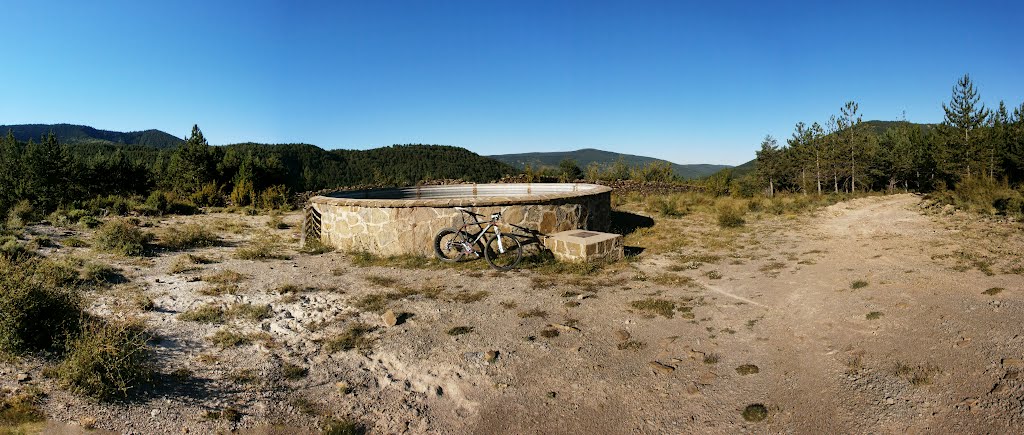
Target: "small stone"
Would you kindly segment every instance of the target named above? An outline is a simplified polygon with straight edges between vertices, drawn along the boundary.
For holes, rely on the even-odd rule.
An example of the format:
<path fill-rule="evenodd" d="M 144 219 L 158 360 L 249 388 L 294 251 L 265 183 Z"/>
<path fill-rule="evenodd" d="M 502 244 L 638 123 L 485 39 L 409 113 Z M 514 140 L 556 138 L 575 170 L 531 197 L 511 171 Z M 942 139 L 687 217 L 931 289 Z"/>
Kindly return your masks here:
<path fill-rule="evenodd" d="M 393 310 L 387 310 L 382 316 L 383 321 L 386 326 L 391 327 L 398 325 L 398 318 L 396 314 L 395 314 Z"/>
<path fill-rule="evenodd" d="M 1024 368 L 1024 360 L 1017 358 L 1003 358 L 1001 362 L 1004 367 L 1013 368 Z"/>
<path fill-rule="evenodd" d="M 484 358 L 486 362 L 491 363 L 495 362 L 498 357 L 499 353 L 496 351 L 492 350 L 485 352 Z"/>
<path fill-rule="evenodd" d="M 656 361 L 649 362 L 649 366 L 657 372 L 663 374 L 667 374 L 672 373 L 676 368 Z"/>
<path fill-rule="evenodd" d="M 626 341 L 630 339 L 631 335 L 628 331 L 624 330 L 619 330 L 614 334 L 616 334 L 616 338 L 620 341 Z"/>
<path fill-rule="evenodd" d="M 153 409 L 150 414 L 151 414 L 152 417 L 155 417 L 159 415 L 160 414 L 160 410 L 158 409 Z"/>
<path fill-rule="evenodd" d="M 885 400 L 885 401 L 887 405 L 891 405 L 895 404 L 895 399 L 894 399 L 891 397 L 887 397 Z"/>
<path fill-rule="evenodd" d="M 692 396 L 700 394 L 700 392 L 698 386 L 694 383 L 690 383 L 686 386 L 685 390 L 687 394 Z"/>
<path fill-rule="evenodd" d="M 698 383 L 702 385 L 709 385 L 713 383 L 718 377 L 715 373 L 711 372 L 705 372 L 699 377 Z"/>
<path fill-rule="evenodd" d="M 31 380 L 32 378 L 30 374 L 26 372 L 22 372 L 17 375 L 17 381 L 20 382 L 27 382 Z"/>

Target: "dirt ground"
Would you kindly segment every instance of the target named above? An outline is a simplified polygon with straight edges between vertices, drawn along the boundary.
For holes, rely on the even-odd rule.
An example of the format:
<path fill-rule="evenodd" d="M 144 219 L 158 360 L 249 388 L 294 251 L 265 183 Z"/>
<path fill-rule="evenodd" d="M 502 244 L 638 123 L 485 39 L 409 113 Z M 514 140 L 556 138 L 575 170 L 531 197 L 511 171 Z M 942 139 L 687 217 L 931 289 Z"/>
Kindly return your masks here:
<path fill-rule="evenodd" d="M 222 245 L 188 252 L 215 261 L 194 266 L 196 270 L 171 272 L 183 253 L 163 253 L 137 260 L 96 254 L 89 248 L 48 248 L 47 254 L 94 258 L 121 269 L 128 281 L 91 296 L 89 310 L 101 315 L 142 317 L 153 331 L 158 383 L 125 403 L 102 404 L 64 392 L 41 374 L 41 361 L 0 362 L 4 386 L 16 387 L 15 373 L 29 373 L 31 383 L 49 392 L 43 408 L 51 420 L 48 431 L 72 433 L 86 420 L 100 429 L 128 433 L 317 433 L 328 419 L 353 421 L 371 433 L 865 433 L 1021 433 L 1024 429 L 1024 231 L 1021 224 L 927 207 L 920 197 L 909 194 L 861 198 L 800 216 L 774 216 L 749 222 L 742 229 L 718 229 L 708 215 L 656 220 L 657 226 L 627 236 L 627 244 L 647 249 L 635 258 L 585 276 L 526 270 L 498 273 L 477 266 L 412 268 L 355 265 L 346 253 L 302 254 L 293 249 L 299 214 L 284 217 L 293 228 L 269 230 L 266 216 L 211 214 L 158 221 L 155 229 L 196 221 L 219 232 Z M 178 315 L 209 303 L 271 305 L 267 319 L 233 318 L 220 325 L 181 320 Z M 236 259 L 233 253 L 260 231 L 271 231 L 288 242 L 287 259 L 259 261 Z M 227 269 L 241 273 L 235 292 L 203 296 L 208 276 Z M 333 338 L 359 323 L 371 326 L 360 349 L 330 351 Z M 249 335 L 253 343 L 221 348 L 209 340 L 219 329 Z M 51 233 L 57 245 L 72 234 L 88 240 L 88 232 L 36 226 L 33 231 Z M 155 309 L 143 312 L 130 303 L 134 291 L 152 298 Z M 386 327 L 380 312 L 388 308 L 399 314 L 400 324 Z M 228 409 L 239 412 L 236 419 L 216 417 Z M 757 421 L 757 406 L 762 404 L 768 417 Z"/>

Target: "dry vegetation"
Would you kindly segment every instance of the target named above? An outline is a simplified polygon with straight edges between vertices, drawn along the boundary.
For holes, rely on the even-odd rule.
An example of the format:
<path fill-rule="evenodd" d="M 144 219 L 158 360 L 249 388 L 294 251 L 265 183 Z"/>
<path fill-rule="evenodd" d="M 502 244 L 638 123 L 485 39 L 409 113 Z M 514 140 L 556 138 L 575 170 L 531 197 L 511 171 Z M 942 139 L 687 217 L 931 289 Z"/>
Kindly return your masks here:
<path fill-rule="evenodd" d="M 482 260 L 451 266 L 415 256 L 385 257 L 298 245 L 296 215 L 215 214 L 152 220 L 110 218 L 89 227 L 76 223 L 60 231 L 27 222 L 0 240 L 0 338 L 7 389 L 0 388 L 0 426 L 31 433 L 47 420 L 117 431 L 215 433 L 283 425 L 284 431 L 401 433 L 700 432 L 812 432 L 828 426 L 838 432 L 884 432 L 893 426 L 924 433 L 959 427 L 968 432 L 1002 432 L 1018 424 L 1022 346 L 1014 332 L 1024 316 L 1020 306 L 1023 237 L 1018 222 L 976 220 L 942 211 L 909 195 L 850 200 L 783 195 L 776 198 L 717 198 L 695 193 L 615 195 L 617 231 L 625 232 L 627 260 L 605 265 L 563 264 L 538 254 L 525 259 L 520 270 L 495 274 Z"/>

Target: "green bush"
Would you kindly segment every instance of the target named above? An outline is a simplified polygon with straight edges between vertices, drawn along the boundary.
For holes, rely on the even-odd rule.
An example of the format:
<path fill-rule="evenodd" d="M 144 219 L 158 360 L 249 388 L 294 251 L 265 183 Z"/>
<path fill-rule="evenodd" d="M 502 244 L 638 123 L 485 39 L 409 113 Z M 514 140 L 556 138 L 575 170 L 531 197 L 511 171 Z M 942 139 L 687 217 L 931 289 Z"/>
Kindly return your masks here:
<path fill-rule="evenodd" d="M 282 185 L 278 185 L 276 186 L 272 186 L 260 193 L 259 200 L 259 207 L 266 209 L 284 209 L 288 204 L 288 191 L 286 187 Z"/>
<path fill-rule="evenodd" d="M 104 196 L 100 196 L 87 201 L 81 205 L 93 215 L 118 215 L 123 216 L 127 214 L 139 205 L 139 201 L 134 198 L 127 198 L 123 196 L 113 195 Z"/>
<path fill-rule="evenodd" d="M 62 384 L 73 392 L 103 400 L 127 397 L 132 390 L 138 388 L 150 378 L 151 372 L 149 361 L 150 352 L 146 344 L 148 336 L 142 323 L 135 321 L 113 321 L 94 320 L 87 323 L 81 335 L 70 344 L 67 356 L 57 369 L 57 374 Z"/>
<path fill-rule="evenodd" d="M 247 180 L 241 180 L 235 184 L 232 190 L 230 197 L 231 201 L 234 206 L 247 206 L 252 205 L 255 201 L 255 195 L 252 182 Z"/>
<path fill-rule="evenodd" d="M 97 231 L 93 245 L 95 249 L 102 251 L 115 253 L 127 256 L 141 256 L 146 253 L 148 244 L 153 238 L 152 234 L 141 231 L 138 227 L 124 219 L 116 219 L 107 222 Z"/>
<path fill-rule="evenodd" d="M 18 229 L 22 228 L 34 218 L 34 209 L 30 202 L 26 200 L 22 200 L 13 206 L 8 213 L 6 224 L 7 228 L 12 229 Z"/>
<path fill-rule="evenodd" d="M 188 200 L 183 200 L 173 193 L 160 190 L 154 190 L 147 198 L 145 203 L 136 208 L 136 211 L 144 215 L 162 215 L 166 214 L 187 215 L 192 215 L 198 213 L 198 209 L 195 204 Z"/>
<path fill-rule="evenodd" d="M 102 221 L 95 217 L 90 215 L 88 215 L 79 219 L 79 224 L 87 228 L 94 228 L 102 224 Z"/>
<path fill-rule="evenodd" d="M 1017 191 L 1007 189 L 996 194 L 996 196 L 993 202 L 993 206 L 999 214 L 1010 216 L 1024 214 L 1024 195 Z"/>
<path fill-rule="evenodd" d="M 729 204 L 720 204 L 717 208 L 717 221 L 719 226 L 723 228 L 734 228 L 742 226 L 745 224 L 744 214 L 736 207 Z"/>
<path fill-rule="evenodd" d="M 60 349 L 68 338 L 76 333 L 83 315 L 80 299 L 68 284 L 77 278 L 66 278 L 65 268 L 46 259 L 36 258 L 20 261 L 0 257 L 0 350 L 14 354 Z"/>
<path fill-rule="evenodd" d="M 34 255 L 34 252 L 30 250 L 22 243 L 18 241 L 16 237 L 12 236 L 4 236 L 0 238 L 0 257 L 15 260 L 20 260 L 28 258 Z"/>
<path fill-rule="evenodd" d="M 170 228 L 161 236 L 159 244 L 162 248 L 175 251 L 184 250 L 200 247 L 207 247 L 214 246 L 219 242 L 219 238 L 209 230 L 197 224 L 187 224 L 179 228 L 175 227 Z"/>
<path fill-rule="evenodd" d="M 190 195 L 191 202 L 200 207 L 219 206 L 224 206 L 224 195 L 220 190 L 216 183 L 208 183 L 203 185 L 200 189 Z"/>

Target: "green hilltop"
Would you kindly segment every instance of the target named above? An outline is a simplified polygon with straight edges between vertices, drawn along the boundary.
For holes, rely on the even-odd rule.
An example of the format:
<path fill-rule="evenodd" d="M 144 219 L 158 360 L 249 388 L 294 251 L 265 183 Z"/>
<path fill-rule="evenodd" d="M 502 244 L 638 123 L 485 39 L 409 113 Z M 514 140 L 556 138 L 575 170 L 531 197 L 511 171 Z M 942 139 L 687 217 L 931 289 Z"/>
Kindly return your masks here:
<path fill-rule="evenodd" d="M 488 157 L 501 161 L 521 170 L 529 165 L 535 168 L 548 167 L 557 167 L 561 161 L 568 159 L 574 160 L 578 166 L 584 169 L 593 162 L 607 167 L 621 160 L 629 166 L 645 166 L 651 163 L 669 163 L 677 176 L 686 179 L 706 177 L 730 166 L 727 165 L 699 164 L 681 165 L 656 158 L 618 153 L 588 148 L 573 151 L 555 152 L 539 152 L 497 155 L 492 155 Z"/>

